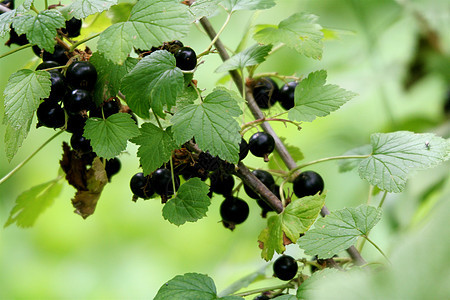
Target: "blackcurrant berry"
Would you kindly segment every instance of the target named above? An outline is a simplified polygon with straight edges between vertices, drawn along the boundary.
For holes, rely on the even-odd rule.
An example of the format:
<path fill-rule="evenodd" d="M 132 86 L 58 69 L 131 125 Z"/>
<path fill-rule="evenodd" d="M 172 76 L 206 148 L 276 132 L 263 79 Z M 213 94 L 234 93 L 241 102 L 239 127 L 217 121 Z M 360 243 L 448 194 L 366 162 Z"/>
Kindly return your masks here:
<path fill-rule="evenodd" d="M 37 46 L 38 45 L 34 45 L 33 44 L 32 49 L 35 55 L 41 58 L 41 55 L 42 49 Z"/>
<path fill-rule="evenodd" d="M 224 172 L 222 172 L 219 170 L 210 175 L 210 179 L 211 183 L 210 186 L 210 190 L 217 194 L 221 194 L 225 196 L 231 195 L 231 193 L 235 183 L 233 176 Z"/>
<path fill-rule="evenodd" d="M 142 172 L 136 174 L 131 178 L 130 183 L 130 188 L 134 195 L 141 198 L 146 199 L 150 198 L 154 193 L 154 189 L 152 188 L 149 177 L 144 175 Z"/>
<path fill-rule="evenodd" d="M 256 296 L 253 300 L 270 300 L 270 298 L 268 296 L 264 295 L 260 295 Z"/>
<path fill-rule="evenodd" d="M 257 132 L 250 137 L 249 142 L 249 148 L 251 153 L 255 156 L 260 157 L 264 157 L 265 161 L 269 160 L 267 159 L 268 155 L 273 152 L 273 151 L 275 147 L 275 142 L 272 136 L 271 135 L 264 132 Z"/>
<path fill-rule="evenodd" d="M 90 112 L 90 117 L 94 117 L 103 118 L 103 115 L 105 119 L 114 114 L 118 113 L 120 109 L 120 103 L 117 101 L 112 101 L 104 102 L 101 106 L 96 108 Z M 103 109 L 103 114 L 102 112 Z"/>
<path fill-rule="evenodd" d="M 170 169 L 160 168 L 155 171 L 152 175 L 151 180 L 151 184 L 154 188 L 155 192 L 160 195 L 167 195 L 165 196 L 173 195 L 174 193 L 172 181 L 172 175 Z M 175 185 L 176 189 L 178 188 L 180 183 L 177 175 L 174 175 L 175 181 Z"/>
<path fill-rule="evenodd" d="M 227 228 L 234 229 L 234 225 L 243 223 L 247 218 L 249 214 L 249 207 L 247 203 L 243 200 L 239 198 L 235 197 L 227 197 L 222 203 L 220 207 L 220 214 L 222 218 L 223 223 Z"/>
<path fill-rule="evenodd" d="M 40 70 L 52 68 L 60 66 L 57 62 L 53 61 L 45 61 L 41 63 L 36 67 L 36 70 Z M 58 70 L 60 70 L 59 68 Z"/>
<path fill-rule="evenodd" d="M 450 89 L 449 89 L 446 94 L 444 102 L 444 113 L 448 116 L 450 116 Z"/>
<path fill-rule="evenodd" d="M 248 154 L 249 150 L 249 146 L 247 142 L 244 138 L 241 138 L 241 141 L 239 145 L 239 160 L 243 160 Z"/>
<path fill-rule="evenodd" d="M 214 157 L 210 154 L 207 152 L 203 152 L 199 154 L 198 163 L 199 166 L 205 170 L 209 171 L 213 171 L 217 170 L 220 166 L 221 162 L 220 158 L 216 157 Z"/>
<path fill-rule="evenodd" d="M 120 171 L 121 167 L 121 163 L 119 159 L 116 157 L 106 161 L 105 165 L 105 169 L 108 179 L 110 180 L 112 176 L 116 174 Z"/>
<path fill-rule="evenodd" d="M 296 196 L 300 198 L 307 196 L 311 196 L 323 191 L 324 187 L 324 182 L 321 176 L 317 173 L 313 171 L 304 171 L 295 178 L 293 182 L 293 189 Z"/>
<path fill-rule="evenodd" d="M 51 83 L 52 83 L 51 87 L 51 91 L 49 96 L 49 100 L 56 101 L 58 102 L 62 101 L 66 93 L 66 85 L 64 76 L 58 71 L 56 70 L 53 70 L 49 71 L 49 72 L 51 76 Z"/>
<path fill-rule="evenodd" d="M 15 8 L 14 1 L 15 0 L 5 0 L 0 3 L 0 4 L 7 7 L 8 8 L 12 10 Z"/>
<path fill-rule="evenodd" d="M 263 77 L 258 79 L 254 82 L 253 91 L 253 96 L 258 106 L 262 109 L 266 109 L 273 106 L 276 102 L 278 98 L 279 89 L 277 85 L 271 78 L 267 77 Z"/>
<path fill-rule="evenodd" d="M 57 62 L 61 66 L 66 64 L 67 63 L 69 59 L 67 55 L 66 56 L 66 51 L 63 47 L 58 44 L 56 44 L 54 48 L 54 52 L 52 53 L 48 52 L 44 50 L 42 57 L 44 61 L 53 61 Z"/>
<path fill-rule="evenodd" d="M 78 115 L 69 115 L 67 122 L 67 124 L 66 131 L 70 133 L 77 133 L 82 134 L 84 130 L 84 127 L 86 123 L 87 117 L 76 114 Z"/>
<path fill-rule="evenodd" d="M 280 89 L 279 94 L 279 101 L 284 109 L 288 110 L 293 107 L 294 107 L 295 104 L 294 99 L 295 89 L 298 84 L 297 82 L 293 81 L 286 84 Z"/>
<path fill-rule="evenodd" d="M 81 153 L 87 153 L 92 151 L 92 146 L 91 148 L 90 140 L 81 135 L 81 134 L 76 133 L 74 134 L 73 134 L 70 141 L 71 147 L 75 150 L 80 152 Z"/>
<path fill-rule="evenodd" d="M 64 99 L 64 108 L 69 115 L 75 115 L 80 113 L 81 111 L 85 110 L 89 110 L 91 109 L 93 105 L 92 98 L 89 92 L 85 90 L 80 89 L 76 89 L 66 95 Z"/>
<path fill-rule="evenodd" d="M 97 72 L 94 66 L 90 63 L 86 61 L 79 61 L 71 64 L 67 69 L 66 74 L 66 78 L 68 83 L 71 87 L 75 89 L 79 88 L 87 90 L 93 90 L 97 79 Z"/>
<path fill-rule="evenodd" d="M 64 29 L 62 29 L 63 33 L 67 34 L 68 37 L 76 37 L 80 35 L 80 31 L 82 26 L 82 21 L 73 17 L 69 20 L 65 21 L 65 25 L 66 25 Z"/>
<path fill-rule="evenodd" d="M 22 46 L 28 44 L 29 42 L 27 39 L 25 34 L 22 34 L 19 36 L 12 26 L 10 29 L 10 36 L 9 40 L 4 44 L 7 46 L 11 46 L 11 44 L 16 44 L 20 46 Z"/>
<path fill-rule="evenodd" d="M 183 70 L 187 71 L 192 70 L 196 67 L 197 63 L 197 59 L 196 54 L 194 50 L 188 47 L 182 47 L 175 52 L 176 66 L 182 70 Z"/>
<path fill-rule="evenodd" d="M 287 281 L 291 280 L 292 279 L 296 276 L 298 269 L 298 265 L 294 258 L 290 256 L 286 255 L 283 255 L 276 259 L 273 265 L 273 269 L 275 276 L 282 280 Z"/>
<path fill-rule="evenodd" d="M 186 181 L 190 179 L 190 178 L 197 177 L 204 181 L 208 178 L 208 172 L 206 171 L 197 164 L 196 164 L 192 166 L 190 165 L 185 165 L 180 171 L 180 173 Z"/>
<path fill-rule="evenodd" d="M 65 125 L 65 115 L 64 111 L 58 103 L 50 101 L 43 101 L 39 106 L 36 113 L 37 114 L 38 124 L 37 126 L 43 126 L 51 128 L 59 128 Z"/>
<path fill-rule="evenodd" d="M 269 189 L 275 184 L 275 183 L 274 179 L 272 175 L 266 171 L 262 170 L 255 170 L 251 172 Z M 257 193 L 252 190 L 249 186 L 245 185 L 244 184 L 244 189 L 247 195 L 251 198 L 255 199 L 259 199 L 260 197 Z"/>

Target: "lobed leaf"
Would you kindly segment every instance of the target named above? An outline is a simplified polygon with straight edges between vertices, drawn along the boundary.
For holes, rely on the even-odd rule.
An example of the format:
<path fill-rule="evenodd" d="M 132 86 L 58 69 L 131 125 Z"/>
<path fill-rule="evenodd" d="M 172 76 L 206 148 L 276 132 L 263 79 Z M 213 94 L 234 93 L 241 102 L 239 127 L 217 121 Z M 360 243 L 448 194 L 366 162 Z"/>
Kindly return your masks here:
<path fill-rule="evenodd" d="M 297 242 L 302 249 L 304 249 L 306 254 L 311 255 L 317 255 L 321 259 L 325 259 L 330 258 L 334 255 L 348 248 L 355 243 L 357 238 L 361 236 L 367 235 L 370 230 L 376 225 L 381 218 L 382 210 L 371 206 L 361 205 L 355 208 L 346 208 L 333 212 L 329 215 L 317 221 L 314 229 L 308 231 L 303 237 L 299 238 Z"/>
<path fill-rule="evenodd" d="M 237 163 L 239 156 L 240 128 L 239 123 L 232 117 L 237 117 L 242 113 L 233 95 L 225 89 L 216 89 L 206 97 L 202 103 L 198 104 L 189 104 L 182 107 L 178 110 L 172 118 L 174 137 L 178 144 L 182 144 L 194 137 L 199 147 L 204 151 L 209 151 L 212 156 L 218 156 L 223 159 L 233 163 Z"/>
<path fill-rule="evenodd" d="M 289 47 L 294 49 L 301 54 L 316 59 L 321 59 L 323 46 L 322 40 L 323 36 L 322 27 L 317 22 L 317 16 L 302 12 L 304 13 L 297 13 L 280 22 L 278 26 L 274 26 L 266 27 L 260 30 L 254 35 L 254 39 L 260 43 L 265 44 L 269 44 L 284 43 Z"/>
<path fill-rule="evenodd" d="M 116 0 L 74 0 L 72 3 L 62 9 L 67 10 L 68 19 L 74 17 L 78 19 L 83 19 L 93 14 L 102 12 L 108 10 L 112 6 L 117 4 L 119 2 Z"/>
<path fill-rule="evenodd" d="M 149 118 L 149 112 L 150 108 L 158 115 L 163 118 L 165 117 L 163 110 L 165 106 L 169 110 L 176 105 L 176 99 L 178 94 L 182 91 L 184 82 L 182 71 L 176 67 L 175 57 L 169 52 L 164 50 L 156 51 L 145 57 L 122 79 L 121 90 L 127 97 L 127 103 L 134 113 L 143 118 Z"/>
<path fill-rule="evenodd" d="M 283 212 L 268 219 L 268 227 L 263 230 L 257 239 L 263 244 L 261 256 L 268 262 L 273 256 L 275 251 L 281 255 L 285 250 L 285 237 L 294 243 L 299 238 L 300 234 L 305 232 L 312 226 L 319 214 L 325 202 L 326 193 L 309 196 L 294 200 L 289 204 L 286 207 Z"/>
<path fill-rule="evenodd" d="M 257 44 L 235 55 L 226 61 L 215 70 L 215 72 L 226 72 L 231 70 L 240 69 L 250 66 L 253 66 L 261 63 L 265 61 L 265 57 L 268 55 L 272 48 L 272 45 L 259 45 Z"/>
<path fill-rule="evenodd" d="M 15 155 L 25 139 L 30 129 L 32 119 L 29 119 L 25 126 L 20 127 L 16 128 L 9 125 L 7 125 L 5 132 L 4 140 L 5 144 L 5 150 L 6 156 L 9 162 L 10 162 Z"/>
<path fill-rule="evenodd" d="M 33 0 L 25 0 L 24 2 L 15 9 L 0 14 L 0 37 L 6 36 L 4 35 L 9 32 L 11 24 L 16 16 L 19 14 L 23 14 L 27 13 L 30 9 L 31 5 L 33 2 Z"/>
<path fill-rule="evenodd" d="M 189 8 L 190 12 L 195 16 L 194 19 L 197 20 L 201 19 L 203 17 L 211 17 L 218 10 L 219 6 L 219 5 L 222 0 L 196 0 Z"/>
<path fill-rule="evenodd" d="M 317 117 L 322 117 L 326 116 L 331 112 L 336 110 L 352 98 L 356 96 L 356 94 L 341 88 L 336 85 L 325 84 L 327 75 L 326 70 L 321 70 L 309 74 L 307 78 L 299 82 L 295 90 L 295 106 L 289 110 L 288 115 L 291 120 L 312 122 Z"/>
<path fill-rule="evenodd" d="M 170 159 L 173 150 L 178 149 L 177 145 L 174 141 L 169 130 L 164 130 L 150 123 L 143 123 L 140 129 L 140 135 L 130 140 L 139 146 L 137 154 L 140 159 L 140 163 L 142 166 L 144 174 L 147 175 L 151 173 Z"/>
<path fill-rule="evenodd" d="M 224 0 L 220 3 L 229 11 L 248 10 L 256 10 L 267 9 L 273 7 L 276 3 L 272 0 Z"/>
<path fill-rule="evenodd" d="M 195 273 L 187 273 L 183 275 L 177 275 L 162 286 L 153 300 L 166 300 L 170 299 L 175 300 L 210 300 L 217 299 L 216 288 L 214 282 L 211 278 L 206 275 Z"/>
<path fill-rule="evenodd" d="M 198 178 L 191 178 L 180 186 L 175 196 L 165 204 L 162 212 L 164 219 L 178 226 L 183 224 L 186 222 L 194 222 L 206 216 L 211 200 L 207 195 L 209 192 L 209 186 Z"/>
<path fill-rule="evenodd" d="M 89 139 L 94 152 L 100 157 L 107 159 L 113 158 L 126 149 L 127 144 L 127 140 L 139 135 L 139 129 L 128 113 L 117 113 L 110 116 L 106 119 L 94 118 L 89 118 L 86 122 L 83 136 Z"/>

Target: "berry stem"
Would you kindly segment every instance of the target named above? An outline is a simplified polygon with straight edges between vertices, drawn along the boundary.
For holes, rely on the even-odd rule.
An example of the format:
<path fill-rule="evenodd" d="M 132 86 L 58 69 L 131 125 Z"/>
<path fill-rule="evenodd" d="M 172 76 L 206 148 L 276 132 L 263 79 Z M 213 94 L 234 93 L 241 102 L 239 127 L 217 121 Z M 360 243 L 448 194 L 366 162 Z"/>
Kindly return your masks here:
<path fill-rule="evenodd" d="M 157 113 L 153 112 L 154 115 L 158 125 L 161 130 L 164 130 L 160 122 L 159 117 L 155 114 Z"/>
<path fill-rule="evenodd" d="M 44 0 L 45 8 L 46 11 L 48 8 L 48 0 Z"/>
<path fill-rule="evenodd" d="M 302 80 L 303 77 L 294 76 L 282 75 L 281 75 L 277 72 L 269 72 L 265 73 L 259 73 L 253 76 L 257 78 L 262 77 L 273 77 L 278 78 L 284 81 L 285 83 L 287 80 L 288 79 L 292 79 L 296 81 L 298 81 Z"/>
<path fill-rule="evenodd" d="M 245 292 L 237 293 L 229 296 L 232 296 L 243 297 L 248 296 L 254 294 L 260 293 L 268 291 L 278 290 L 282 290 L 290 288 L 295 288 L 295 285 L 291 283 L 285 283 L 285 284 L 269 287 L 267 287 L 251 290 Z"/>
<path fill-rule="evenodd" d="M 210 44 L 208 46 L 205 51 L 204 51 L 198 55 L 200 57 L 210 52 L 211 49 L 218 39 L 221 34 L 222 33 L 229 22 L 231 18 L 232 14 L 232 12 L 229 12 L 226 19 L 224 23 L 220 29 L 212 40 Z"/>
<path fill-rule="evenodd" d="M 390 265 L 391 263 L 389 259 L 381 249 L 382 248 L 380 248 L 370 239 L 369 238 L 367 235 L 363 235 L 363 239 L 364 238 L 374 246 L 385 258 L 389 263 Z"/>
<path fill-rule="evenodd" d="M 16 172 L 19 170 L 29 161 L 41 150 L 49 143 L 60 134 L 65 131 L 61 130 L 60 131 L 53 135 L 38 148 L 29 156 L 23 161 L 19 164 L 12 170 L 10 172 L 0 179 L 0 184 L 2 184 L 4 182 Z"/>
<path fill-rule="evenodd" d="M 75 50 L 78 46 L 88 41 L 97 37 L 102 33 L 100 32 L 98 33 L 97 33 L 91 36 L 79 41 L 75 43 L 71 46 L 69 51 L 71 52 Z"/>
<path fill-rule="evenodd" d="M 177 192 L 176 190 L 175 177 L 174 173 L 173 158 L 173 151 L 172 154 L 170 158 L 171 175 L 173 188 L 173 192 L 175 195 L 175 197 Z"/>
<path fill-rule="evenodd" d="M 267 122 L 272 121 L 276 121 L 285 123 L 290 123 L 296 126 L 298 130 L 301 130 L 301 127 L 299 122 L 293 121 L 287 119 L 273 118 L 267 118 L 263 117 L 265 118 L 255 120 L 242 125 L 241 128 L 241 135 L 242 135 L 249 130 L 267 121 Z"/>
<path fill-rule="evenodd" d="M 28 44 L 21 46 L 17 48 L 11 50 L 1 55 L 0 54 L 0 59 L 14 53 L 26 48 L 28 48 L 32 46 L 31 44 Z"/>
<path fill-rule="evenodd" d="M 33 5 L 35 4 L 31 4 L 31 8 L 30 6 L 31 10 L 32 10 L 36 13 L 39 14 L 40 13 L 39 10 L 37 10 L 35 6 Z"/>

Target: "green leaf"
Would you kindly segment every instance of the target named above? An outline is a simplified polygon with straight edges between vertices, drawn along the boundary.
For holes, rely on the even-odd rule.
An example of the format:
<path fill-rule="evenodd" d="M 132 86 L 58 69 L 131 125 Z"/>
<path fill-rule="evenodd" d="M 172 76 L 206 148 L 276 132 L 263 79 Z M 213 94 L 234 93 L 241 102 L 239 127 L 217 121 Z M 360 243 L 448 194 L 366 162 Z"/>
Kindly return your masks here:
<path fill-rule="evenodd" d="M 33 71 L 26 69 L 17 71 L 10 76 L 4 92 L 5 117 L 3 123 L 7 124 L 16 129 L 26 125 L 33 117 L 33 115 L 40 103 L 40 99 L 46 98 L 50 95 L 51 85 L 50 74 L 45 71 Z"/>
<path fill-rule="evenodd" d="M 286 142 L 286 138 L 284 137 L 280 137 L 280 139 L 283 143 L 288 151 L 291 155 L 295 162 L 298 162 L 304 159 L 304 156 L 301 150 L 301 149 Z M 283 162 L 282 158 L 280 156 L 277 151 L 272 152 L 272 153 L 268 163 L 268 165 L 270 169 L 278 169 L 283 168 L 287 169 L 287 168 Z"/>
<path fill-rule="evenodd" d="M 239 158 L 239 143 L 241 139 L 239 123 L 232 117 L 237 117 L 242 113 L 233 95 L 224 89 L 216 89 L 206 97 L 200 105 L 192 104 L 181 107 L 172 118 L 174 137 L 178 144 L 182 144 L 194 137 L 199 147 L 204 151 L 209 151 L 212 156 L 217 156 L 232 163 L 237 163 Z"/>
<path fill-rule="evenodd" d="M 134 113 L 143 118 L 149 118 L 149 110 L 150 108 L 158 115 L 163 118 L 165 117 L 163 110 L 165 105 L 169 111 L 172 106 L 176 105 L 176 98 L 183 88 L 184 79 L 183 74 L 180 69 L 176 67 L 176 62 L 174 56 L 169 52 L 164 50 L 156 51 L 145 57 L 122 79 L 121 91 L 127 96 L 127 103 Z"/>
<path fill-rule="evenodd" d="M 219 6 L 219 5 L 222 0 L 196 0 L 190 7 L 189 5 L 189 9 L 194 16 L 195 16 L 194 20 L 198 20 L 203 17 L 209 17 L 213 16 L 216 11 L 218 10 Z"/>
<path fill-rule="evenodd" d="M 268 219 L 268 227 L 263 230 L 257 239 L 263 243 L 263 249 L 261 255 L 268 262 L 273 256 L 275 251 L 281 255 L 285 250 L 284 235 L 291 241 L 294 242 L 298 239 L 300 234 L 305 232 L 312 226 L 319 214 L 325 202 L 326 193 L 309 196 L 294 200 L 289 204 L 286 207 L 283 212 Z"/>
<path fill-rule="evenodd" d="M 139 135 L 139 129 L 128 113 L 117 113 L 110 116 L 106 119 L 94 118 L 89 118 L 86 122 L 83 136 L 89 139 L 94 152 L 100 157 L 107 159 L 110 159 L 116 156 L 126 149 L 128 139 L 132 138 Z"/>
<path fill-rule="evenodd" d="M 30 9 L 31 5 L 33 2 L 33 0 L 25 0 L 22 4 L 17 7 L 17 9 L 14 9 L 4 13 L 0 14 L 0 37 L 4 37 L 3 36 L 10 31 L 10 27 L 13 20 L 18 14 L 23 14 L 27 13 Z"/>
<path fill-rule="evenodd" d="M 309 299 L 307 298 L 306 298 L 305 294 L 310 293 L 316 289 L 320 289 L 321 280 L 323 280 L 327 278 L 341 272 L 337 269 L 333 268 L 325 268 L 325 269 L 318 271 L 315 272 L 300 285 L 297 291 L 297 298 L 300 299 Z"/>
<path fill-rule="evenodd" d="M 433 167 L 448 159 L 449 149 L 449 144 L 446 140 L 431 133 L 421 134 L 405 131 L 386 133 L 387 134 L 377 133 L 371 135 L 371 144 L 373 148 L 371 156 L 361 161 L 358 169 L 360 177 L 366 180 L 371 184 L 389 192 L 401 192 L 405 187 L 408 175 L 413 171 Z"/>
<path fill-rule="evenodd" d="M 235 55 L 226 61 L 215 70 L 215 72 L 226 72 L 232 70 L 244 68 L 249 66 L 253 66 L 261 63 L 265 61 L 265 57 L 268 55 L 272 48 L 272 45 L 259 45 L 257 44 Z"/>
<path fill-rule="evenodd" d="M 217 299 L 216 288 L 213 280 L 206 275 L 195 273 L 187 273 L 183 275 L 177 275 L 162 286 L 153 300 L 213 300 Z"/>
<path fill-rule="evenodd" d="M 98 51 L 113 62 L 122 63 L 131 51 L 133 46 L 140 49 L 151 49 L 152 46 L 158 46 L 164 42 L 179 39 L 187 34 L 191 20 L 188 11 L 188 7 L 177 0 L 141 0 L 136 3 L 132 10 L 128 21 L 114 24 L 105 30 L 100 36 L 98 43 Z"/>
<path fill-rule="evenodd" d="M 63 9 L 67 11 L 69 19 L 73 17 L 79 19 L 83 19 L 90 15 L 108 10 L 112 6 L 117 4 L 118 0 L 75 0 Z"/>
<path fill-rule="evenodd" d="M 223 0 L 221 4 L 229 11 L 246 10 L 256 10 L 267 9 L 273 7 L 276 3 L 272 0 Z"/>
<path fill-rule="evenodd" d="M 25 126 L 15 128 L 9 125 L 7 125 L 4 138 L 5 144 L 5 150 L 6 156 L 9 162 L 10 162 L 15 155 L 25 139 L 30 129 L 32 119 L 29 120 Z"/>
<path fill-rule="evenodd" d="M 60 193 L 62 189 L 62 184 L 58 183 L 60 178 L 41 184 L 23 192 L 16 200 L 16 204 L 11 211 L 9 217 L 4 226 L 4 228 L 14 223 L 19 227 L 25 228 L 32 227 L 37 219 L 46 209 L 52 205 L 55 199 Z"/>
<path fill-rule="evenodd" d="M 110 8 L 107 12 L 107 16 L 111 19 L 112 24 L 123 22 L 127 21 L 132 9 L 134 5 L 131 3 L 120 3 L 117 5 L 115 5 Z"/>
<path fill-rule="evenodd" d="M 94 91 L 94 98 L 97 105 L 101 104 L 103 101 L 116 96 L 119 90 L 122 79 L 127 73 L 131 71 L 137 63 L 137 59 L 128 57 L 123 65 L 118 65 L 113 63 L 102 55 L 97 52 L 95 52 L 88 61 L 95 66 L 98 75 Z"/>
<path fill-rule="evenodd" d="M 338 161 L 339 167 L 339 171 L 342 172 L 346 172 L 358 167 L 362 159 L 344 159 L 346 160 L 342 160 Z M 344 153 L 343 156 L 364 155 L 370 155 L 372 152 L 372 146 L 370 145 L 363 145 L 363 146 L 352 149 Z"/>
<path fill-rule="evenodd" d="M 304 13 L 297 13 L 282 21 L 276 26 L 267 27 L 259 31 L 254 35 L 254 39 L 260 43 L 265 44 L 269 44 L 284 43 L 289 47 L 294 49 L 301 54 L 316 59 L 321 59 L 322 55 L 323 44 L 322 42 L 323 34 L 321 30 L 322 28 L 317 22 L 317 16 L 310 14 Z"/>
<path fill-rule="evenodd" d="M 327 75 L 326 70 L 321 70 L 309 74 L 308 77 L 301 81 L 295 89 L 295 106 L 289 110 L 288 115 L 291 120 L 312 122 L 317 117 L 322 117 L 326 116 L 331 112 L 336 110 L 341 106 L 352 98 L 356 96 L 356 94 L 341 88 L 336 85 L 325 84 Z"/>
<path fill-rule="evenodd" d="M 304 249 L 306 254 L 311 255 L 317 255 L 321 259 L 325 259 L 330 258 L 334 255 L 348 248 L 355 243 L 357 238 L 368 234 L 371 229 L 376 225 L 381 218 L 382 210 L 371 206 L 361 205 L 355 208 L 346 208 L 336 211 L 317 221 L 314 229 L 310 230 L 302 237 L 298 239 L 299 246 Z"/>
<path fill-rule="evenodd" d="M 194 222 L 206 216 L 211 200 L 207 195 L 209 192 L 209 186 L 198 178 L 191 178 L 179 187 L 175 197 L 167 202 L 164 206 L 163 211 L 163 218 L 178 226 L 183 224 L 186 222 Z"/>
<path fill-rule="evenodd" d="M 35 44 L 49 52 L 53 53 L 55 45 L 55 38 L 57 33 L 57 29 L 60 28 L 65 27 L 65 19 L 59 11 L 53 9 L 51 10 L 47 10 L 40 12 L 37 16 L 27 15 L 20 15 L 13 19 L 13 26 L 18 34 L 25 34 L 31 44 Z"/>
<path fill-rule="evenodd" d="M 145 175 L 148 175 L 170 159 L 173 150 L 178 149 L 177 145 L 172 139 L 170 131 L 165 131 L 156 126 L 151 123 L 143 123 L 140 129 L 140 135 L 130 140 L 134 143 L 140 146 L 137 153 Z"/>

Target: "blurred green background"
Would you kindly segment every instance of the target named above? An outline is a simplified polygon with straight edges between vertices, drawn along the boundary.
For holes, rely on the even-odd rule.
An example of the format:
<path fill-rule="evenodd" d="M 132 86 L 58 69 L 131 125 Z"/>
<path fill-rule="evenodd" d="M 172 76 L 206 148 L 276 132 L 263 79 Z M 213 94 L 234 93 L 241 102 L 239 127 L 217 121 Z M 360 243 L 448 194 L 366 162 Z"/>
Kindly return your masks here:
<path fill-rule="evenodd" d="M 53 205 L 41 215 L 32 229 L 22 229 L 12 226 L 0 230 L 0 299 L 7 299 L 145 299 L 152 298 L 162 284 L 176 275 L 191 272 L 205 273 L 212 277 L 220 291 L 239 278 L 267 265 L 260 257 L 257 238 L 266 221 L 260 217 L 260 208 L 241 191 L 240 195 L 249 202 L 251 212 L 248 220 L 231 232 L 222 226 L 218 209 L 222 199 L 215 195 L 206 219 L 176 227 L 161 217 L 162 204 L 157 200 L 132 202 L 128 179 L 140 169 L 135 145 L 129 143 L 127 152 L 121 155 L 122 169 L 105 188 L 94 215 L 85 220 L 74 213 L 70 200 L 75 190 L 67 184 Z M 434 133 L 449 138 L 449 116 L 443 112 L 444 102 L 450 83 L 448 54 L 450 50 L 449 2 L 444 0 L 399 1 L 377 0 L 358 1 L 354 0 L 279 0 L 277 7 L 258 13 L 255 24 L 277 24 L 295 12 L 305 11 L 319 16 L 319 23 L 326 28 L 342 30 L 337 39 L 326 41 L 322 61 L 305 58 L 286 48 L 279 51 L 259 68 L 259 72 L 278 72 L 285 75 L 306 75 L 314 70 L 327 69 L 329 82 L 358 93 L 357 97 L 329 116 L 302 125 L 303 130 L 297 131 L 294 126 L 274 124 L 276 131 L 304 153 L 305 161 L 341 154 L 350 149 L 368 143 L 371 133 L 404 130 Z M 390 253 L 395 241 L 403 234 L 416 231 L 440 197 L 441 189 L 449 180 L 449 163 L 439 167 L 413 174 L 404 193 L 387 195 L 383 219 L 370 236 L 385 252 Z M 70 139 L 70 134 L 63 133 L 0 187 L 0 223 L 4 224 L 17 196 L 29 188 L 55 178 L 62 152 L 61 143 Z M 369 187 L 355 172 L 339 173 L 337 163 L 329 162 L 310 167 L 322 175 L 328 191 L 326 205 L 332 210 L 367 203 Z M 54 133 L 51 129 L 33 128 L 11 164 L 5 158 L 4 143 L 0 141 L 0 178 L 24 159 Z M 34 68 L 39 62 L 29 48 L 0 60 L 0 90 L 4 90 L 8 77 L 20 68 Z M 218 56 L 209 55 L 195 74 L 199 87 L 211 91 L 222 76 L 213 72 L 220 63 Z M 252 16 L 251 12 L 237 12 L 222 35 L 222 41 L 232 49 L 236 48 L 243 33 L 242 29 Z M 190 34 L 182 41 L 200 53 L 209 43 L 207 37 L 193 25 Z M 421 36 L 427 36 L 426 25 L 438 35 L 440 52 L 428 46 L 418 47 Z M 405 89 L 414 60 L 422 63 L 423 76 Z M 104 13 L 89 29 L 82 29 L 85 36 L 108 25 L 108 19 Z M 362 255 L 369 260 L 383 261 L 382 256 L 367 244 Z M 226 14 L 221 13 L 210 19 L 216 29 L 220 28 Z M 262 160 L 249 157 L 244 162 L 251 166 L 264 167 Z M 291 244 L 286 251 L 296 257 L 303 255 L 297 247 Z M 5 38 L 1 39 L 0 54 L 9 51 Z M 371 202 L 377 206 L 381 195 L 375 195 Z M 3 141 L 5 127 L 0 124 L 0 135 Z M 87 44 L 94 50 L 96 39 Z M 272 284 L 264 281 L 252 287 Z M 270 112 L 282 111 L 278 106 Z M 94 22 L 92 17 L 84 23 Z M 3 116 L 3 104 L 0 111 Z"/>

